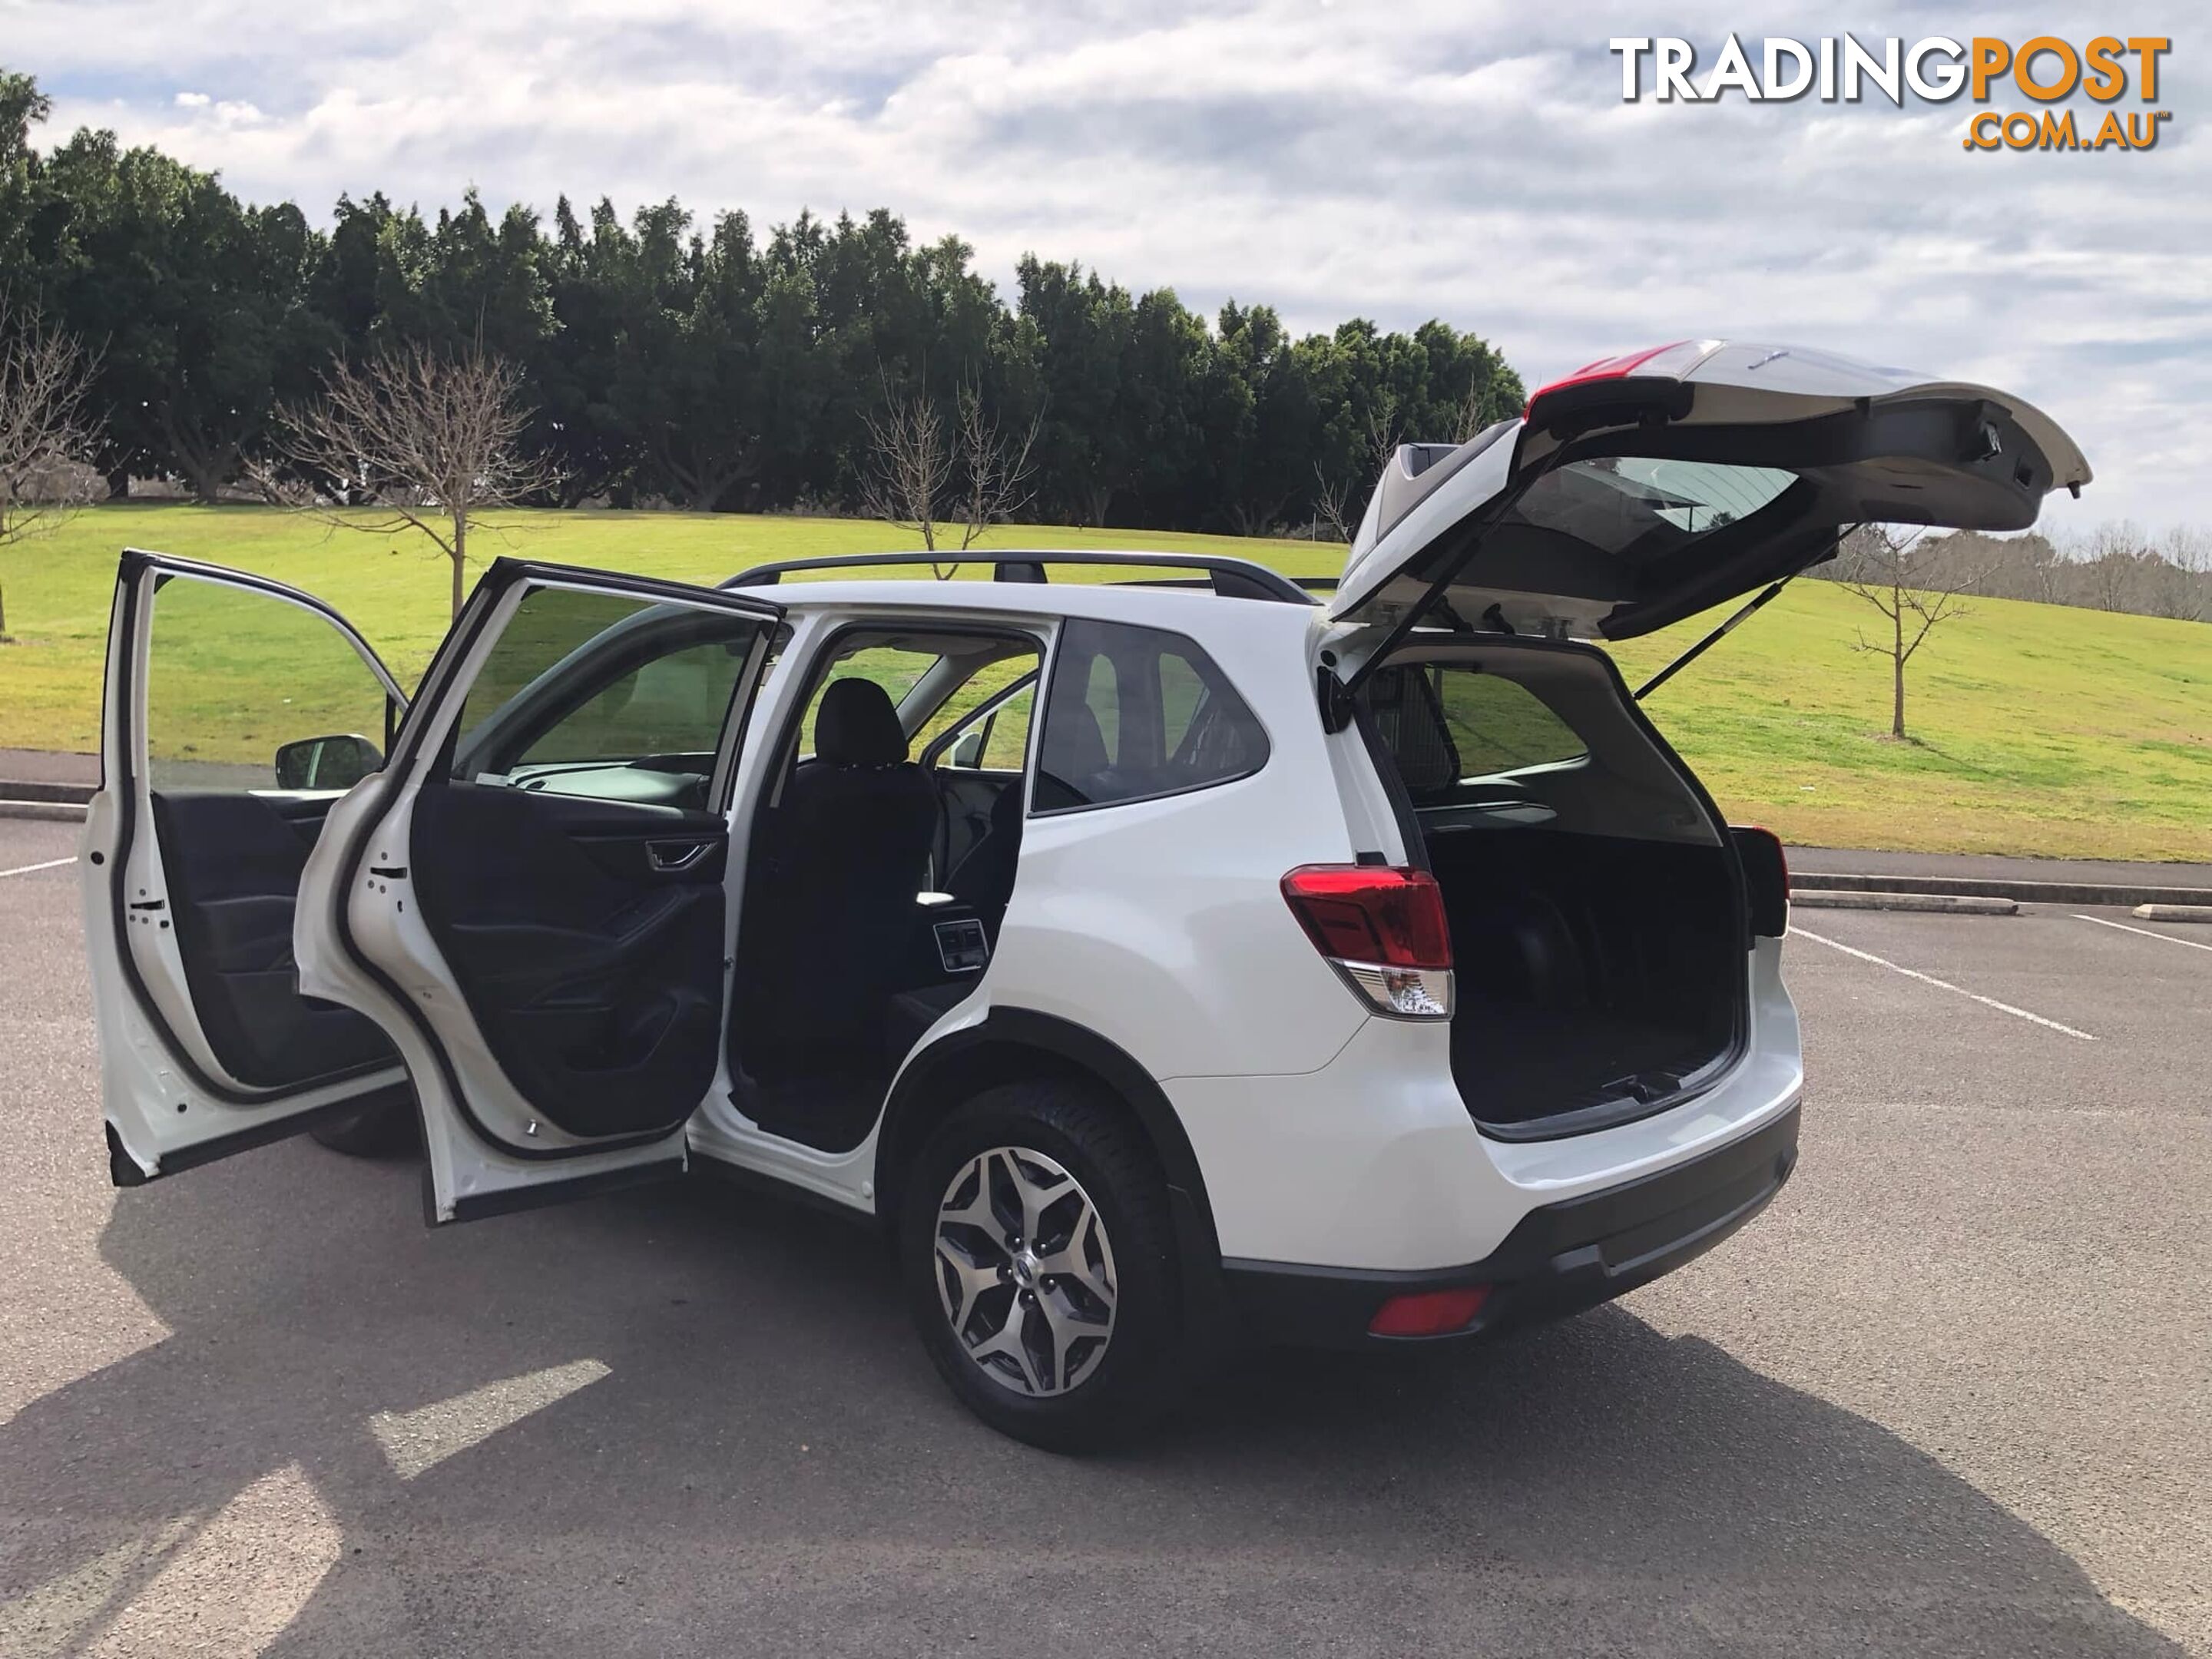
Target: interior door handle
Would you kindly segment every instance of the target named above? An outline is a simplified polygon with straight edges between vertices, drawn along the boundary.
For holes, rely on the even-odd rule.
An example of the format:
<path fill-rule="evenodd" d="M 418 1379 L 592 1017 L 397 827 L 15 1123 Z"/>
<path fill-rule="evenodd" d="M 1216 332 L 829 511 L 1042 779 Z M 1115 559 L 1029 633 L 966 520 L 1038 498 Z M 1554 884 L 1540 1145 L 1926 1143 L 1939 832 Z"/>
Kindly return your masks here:
<path fill-rule="evenodd" d="M 713 843 L 704 841 L 689 842 L 656 842 L 645 844 L 648 862 L 654 871 L 664 873 L 676 873 L 690 869 L 702 860 L 711 849 Z"/>

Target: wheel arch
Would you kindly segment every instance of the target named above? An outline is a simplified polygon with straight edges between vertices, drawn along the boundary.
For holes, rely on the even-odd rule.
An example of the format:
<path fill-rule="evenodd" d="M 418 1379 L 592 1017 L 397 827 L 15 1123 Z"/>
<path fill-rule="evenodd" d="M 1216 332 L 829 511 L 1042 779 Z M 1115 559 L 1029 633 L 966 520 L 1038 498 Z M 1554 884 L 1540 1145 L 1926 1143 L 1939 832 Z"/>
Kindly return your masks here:
<path fill-rule="evenodd" d="M 1188 1312 L 1219 1294 L 1221 1252 L 1203 1176 L 1188 1135 L 1160 1085 L 1136 1059 L 1111 1040 L 1073 1021 L 1028 1009 L 997 1006 L 980 1024 L 955 1032 L 933 1044 L 905 1067 L 887 1103 L 878 1141 L 876 1185 L 878 1215 L 895 1227 L 908 1168 L 936 1126 L 964 1100 L 1000 1084 L 1031 1077 L 1060 1077 L 1097 1084 L 1135 1121 L 1158 1157 L 1166 1183 Z"/>

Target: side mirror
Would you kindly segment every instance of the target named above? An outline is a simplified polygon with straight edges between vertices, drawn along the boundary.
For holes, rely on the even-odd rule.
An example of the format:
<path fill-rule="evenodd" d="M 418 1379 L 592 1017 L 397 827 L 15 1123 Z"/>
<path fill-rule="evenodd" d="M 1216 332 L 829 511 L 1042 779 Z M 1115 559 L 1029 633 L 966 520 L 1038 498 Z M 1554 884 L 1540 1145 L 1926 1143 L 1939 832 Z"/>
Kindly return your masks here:
<path fill-rule="evenodd" d="M 384 756 L 367 738 L 354 734 L 337 734 L 301 739 L 283 745 L 275 752 L 274 767 L 276 786 L 284 789 L 346 790 L 382 766 Z"/>
<path fill-rule="evenodd" d="M 948 761 L 951 767 L 966 769 L 978 769 L 981 766 L 986 732 L 978 729 L 963 734 L 952 746 Z"/>

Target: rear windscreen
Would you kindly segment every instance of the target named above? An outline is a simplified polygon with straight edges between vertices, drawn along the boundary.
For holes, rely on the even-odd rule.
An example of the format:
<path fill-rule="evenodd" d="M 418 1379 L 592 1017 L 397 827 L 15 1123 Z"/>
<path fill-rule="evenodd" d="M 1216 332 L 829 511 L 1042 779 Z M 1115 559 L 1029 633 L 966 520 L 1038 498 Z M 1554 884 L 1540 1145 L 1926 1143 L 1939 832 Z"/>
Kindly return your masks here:
<path fill-rule="evenodd" d="M 1607 457 L 1572 463 L 1543 477 L 1529 490 L 1507 520 L 1569 534 L 1605 553 L 1653 558 L 1754 514 L 1774 501 L 1796 481 L 1796 474 L 1779 469 L 1633 457 Z"/>

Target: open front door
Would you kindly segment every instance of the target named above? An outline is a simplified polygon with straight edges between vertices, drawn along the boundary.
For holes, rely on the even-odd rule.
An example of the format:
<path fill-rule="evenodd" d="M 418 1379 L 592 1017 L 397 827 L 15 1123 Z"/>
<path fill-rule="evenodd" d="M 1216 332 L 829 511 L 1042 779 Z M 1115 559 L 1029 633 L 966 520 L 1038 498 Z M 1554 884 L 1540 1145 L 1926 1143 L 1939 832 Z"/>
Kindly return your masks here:
<path fill-rule="evenodd" d="M 719 1066 L 726 997 L 727 817 L 738 738 L 781 611 L 769 604 L 680 584 L 504 560 L 492 565 L 434 662 L 381 776 L 341 804 L 307 872 L 295 939 L 303 988 L 367 1015 L 393 1038 L 415 1081 L 428 1143 L 431 1220 L 462 1219 L 675 1172 L 684 1167 L 685 1121 L 709 1095 Z"/>
<path fill-rule="evenodd" d="M 111 1172 L 118 1185 L 131 1185 L 297 1132 L 320 1116 L 404 1096 L 408 1083 L 398 1054 L 371 1020 L 299 994 L 291 955 L 294 911 L 304 866 L 338 796 L 379 766 L 404 696 L 361 636 L 319 600 L 272 581 L 204 564 L 132 550 L 121 558 L 108 641 L 102 732 L 103 787 L 88 808 L 82 874 Z"/>

